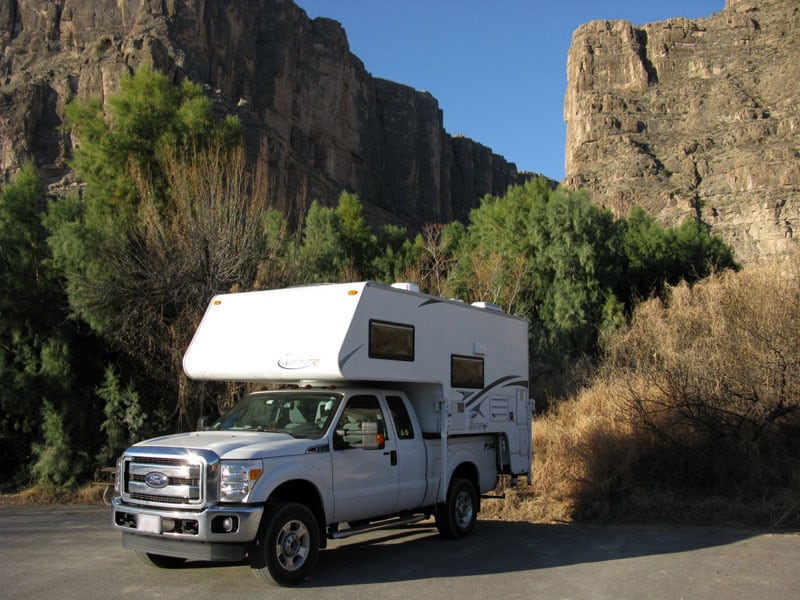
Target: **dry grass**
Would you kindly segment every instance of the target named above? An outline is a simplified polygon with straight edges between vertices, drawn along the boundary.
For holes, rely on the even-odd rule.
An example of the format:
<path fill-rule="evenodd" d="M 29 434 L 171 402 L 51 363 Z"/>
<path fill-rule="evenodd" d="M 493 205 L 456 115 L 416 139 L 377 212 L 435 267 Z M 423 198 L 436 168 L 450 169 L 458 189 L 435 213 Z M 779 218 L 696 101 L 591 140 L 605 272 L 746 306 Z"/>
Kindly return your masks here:
<path fill-rule="evenodd" d="M 37 486 L 25 489 L 16 493 L 0 494 L 0 506 L 37 506 L 59 504 L 102 504 L 104 485 L 88 484 L 74 489 L 64 489 L 51 486 Z"/>
<path fill-rule="evenodd" d="M 486 502 L 483 506 L 483 516 L 499 516 L 506 519 L 541 522 L 567 522 L 573 520 L 586 510 L 586 505 L 593 505 L 602 512 L 600 492 L 615 489 L 618 460 L 627 453 L 626 445 L 631 441 L 631 428 L 621 419 L 613 388 L 609 384 L 597 383 L 589 389 L 583 390 L 573 399 L 562 402 L 535 420 L 533 431 L 533 475 L 531 485 L 523 484 L 516 488 L 504 487 L 506 500 Z"/>
<path fill-rule="evenodd" d="M 568 521 L 572 520 L 681 523 L 787 527 L 800 527 L 800 268 L 800 260 L 796 257 L 785 263 L 714 276 L 691 287 L 683 285 L 673 288 L 667 303 L 652 299 L 639 306 L 630 325 L 611 339 L 603 366 L 590 386 L 550 409 L 533 423 L 534 473 L 532 485 L 506 491 L 505 501 L 484 503 L 484 515 L 531 521 Z"/>

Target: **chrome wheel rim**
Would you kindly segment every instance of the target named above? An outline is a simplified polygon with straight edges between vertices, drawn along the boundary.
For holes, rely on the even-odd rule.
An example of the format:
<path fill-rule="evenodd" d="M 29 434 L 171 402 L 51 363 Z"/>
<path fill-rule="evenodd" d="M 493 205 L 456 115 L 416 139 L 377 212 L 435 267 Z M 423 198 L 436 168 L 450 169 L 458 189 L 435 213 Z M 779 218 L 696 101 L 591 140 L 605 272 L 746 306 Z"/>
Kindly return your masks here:
<path fill-rule="evenodd" d="M 311 540 L 309 532 L 306 526 L 300 520 L 292 520 L 285 523 L 278 534 L 276 542 L 276 555 L 283 568 L 289 571 L 295 571 L 301 568 L 305 562 L 309 554 L 311 545 Z"/>
<path fill-rule="evenodd" d="M 456 497 L 454 505 L 454 514 L 456 523 L 459 528 L 463 530 L 469 527 L 472 521 L 474 510 L 471 495 L 465 491 L 461 491 Z"/>

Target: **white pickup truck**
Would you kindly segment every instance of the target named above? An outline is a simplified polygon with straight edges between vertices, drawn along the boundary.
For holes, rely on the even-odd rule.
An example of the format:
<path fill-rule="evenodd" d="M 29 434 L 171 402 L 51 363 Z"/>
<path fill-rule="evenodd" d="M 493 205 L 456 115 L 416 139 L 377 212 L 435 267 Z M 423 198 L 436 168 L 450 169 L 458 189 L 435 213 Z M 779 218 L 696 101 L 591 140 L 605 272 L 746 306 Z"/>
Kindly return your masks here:
<path fill-rule="evenodd" d="M 434 516 L 439 533 L 446 538 L 463 538 L 474 528 L 482 494 L 495 488 L 499 474 L 531 477 L 531 404 L 528 394 L 527 320 L 505 314 L 489 304 L 475 306 L 422 294 L 406 283 L 399 288 L 364 282 L 221 295 L 213 298 L 184 358 L 184 371 L 194 379 L 263 383 L 266 389 L 253 392 L 204 430 L 143 441 L 126 450 L 119 459 L 112 522 L 122 533 L 122 544 L 152 566 L 171 567 L 188 560 L 239 561 L 247 557 L 254 573 L 264 580 L 290 586 L 308 577 L 327 541 L 379 528 L 411 523 Z"/>

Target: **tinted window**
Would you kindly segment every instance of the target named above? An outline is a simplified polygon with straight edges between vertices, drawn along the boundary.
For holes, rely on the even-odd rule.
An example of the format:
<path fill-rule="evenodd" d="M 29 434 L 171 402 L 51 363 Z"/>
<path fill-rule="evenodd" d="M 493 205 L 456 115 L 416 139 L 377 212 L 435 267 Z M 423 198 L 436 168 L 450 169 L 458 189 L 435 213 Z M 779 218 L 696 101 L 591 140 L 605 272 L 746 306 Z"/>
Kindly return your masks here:
<path fill-rule="evenodd" d="M 386 398 L 395 428 L 399 439 L 414 439 L 414 432 L 410 417 L 402 398 L 395 396 L 388 396 Z"/>
<path fill-rule="evenodd" d="M 369 357 L 393 360 L 414 361 L 414 345 L 415 337 L 414 327 L 410 325 L 371 320 L 369 324 Z"/>
<path fill-rule="evenodd" d="M 364 395 L 362 396 L 353 396 L 348 400 L 336 429 L 341 435 L 336 436 L 335 448 L 340 449 L 365 447 L 365 442 L 373 441 L 379 434 L 385 441 L 387 437 L 384 416 L 376 396 Z M 366 440 L 364 436 L 371 436 L 372 440 Z"/>
<path fill-rule="evenodd" d="M 451 386 L 455 388 L 474 388 L 479 389 L 484 387 L 484 362 L 482 358 L 460 356 L 456 355 L 451 355 Z"/>

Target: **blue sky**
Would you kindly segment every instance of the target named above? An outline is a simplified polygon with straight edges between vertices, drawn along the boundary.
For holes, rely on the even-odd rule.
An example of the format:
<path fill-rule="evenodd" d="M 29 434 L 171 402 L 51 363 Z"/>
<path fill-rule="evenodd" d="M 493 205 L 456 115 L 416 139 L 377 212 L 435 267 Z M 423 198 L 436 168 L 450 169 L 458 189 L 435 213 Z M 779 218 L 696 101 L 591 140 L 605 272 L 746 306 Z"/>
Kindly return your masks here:
<path fill-rule="evenodd" d="M 726 0 L 558 0 L 295 0 L 312 18 L 320 16 L 338 20 L 346 30 L 351 49 L 373 76 L 392 80 L 433 94 L 443 112 L 445 129 L 452 135 L 461 133 L 489 147 L 516 164 L 518 169 L 538 172 L 560 181 L 564 176 L 564 151 L 566 127 L 563 118 L 563 104 L 566 87 L 566 61 L 572 33 L 580 24 L 597 19 L 626 19 L 637 25 L 679 16 L 690 18 L 706 17 L 723 10 Z"/>

